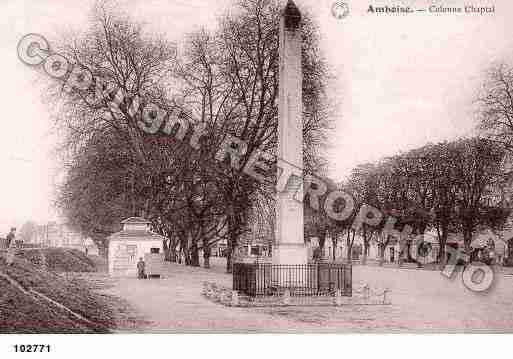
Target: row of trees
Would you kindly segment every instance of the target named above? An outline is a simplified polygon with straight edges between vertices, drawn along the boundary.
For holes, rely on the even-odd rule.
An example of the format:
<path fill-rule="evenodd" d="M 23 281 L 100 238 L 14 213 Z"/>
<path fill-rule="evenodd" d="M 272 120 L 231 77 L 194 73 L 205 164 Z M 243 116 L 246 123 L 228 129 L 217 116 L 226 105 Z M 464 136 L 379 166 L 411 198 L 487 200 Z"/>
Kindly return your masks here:
<path fill-rule="evenodd" d="M 371 241 L 377 241 L 382 257 L 385 249 L 393 237 L 383 229 L 389 217 L 396 218 L 395 229 L 403 230 L 405 225 L 411 226 L 411 235 L 422 235 L 428 230 L 435 230 L 440 244 L 439 260 L 443 261 L 446 257 L 444 251 L 449 233 L 462 233 L 466 250 L 470 252 L 470 245 L 474 234 L 483 227 L 495 229 L 502 229 L 510 212 L 506 194 L 503 190 L 509 177 L 505 171 L 505 148 L 485 138 L 471 138 L 448 142 L 431 144 L 372 163 L 361 165 L 355 168 L 347 181 L 339 186 L 354 196 L 357 212 L 362 205 L 370 205 L 380 210 L 383 216 L 378 225 L 363 224 L 359 229 L 353 225 L 354 217 L 338 222 L 321 217 L 310 211 L 310 228 L 321 240 L 321 247 L 328 234 L 335 244 L 342 233 L 346 241 L 347 257 L 349 258 L 356 233 L 362 237 L 364 248 L 363 252 L 364 258 Z"/>
<path fill-rule="evenodd" d="M 132 215 L 143 215 L 151 221 L 155 231 L 170 239 L 164 243 L 168 259 L 175 260 L 177 250 L 184 256 L 186 264 L 199 265 L 199 253 L 201 248 L 207 265 L 211 246 L 225 237 L 228 244 L 227 270 L 231 271 L 231 256 L 241 235 L 248 230 L 250 221 L 270 217 L 273 193 L 271 184 L 262 184 L 241 171 L 255 148 L 273 154 L 276 149 L 278 77 L 278 33 L 280 17 L 279 2 L 270 0 L 244 0 L 219 20 L 216 30 L 202 29 L 187 35 L 182 49 L 177 53 L 175 45 L 158 36 L 145 32 L 144 26 L 100 3 L 96 6 L 91 27 L 82 34 L 64 40 L 55 48 L 73 63 L 92 74 L 93 84 L 78 91 L 71 91 L 59 81 L 51 83 L 49 96 L 58 109 L 56 125 L 64 140 L 60 148 L 66 168 L 66 177 L 59 191 L 58 204 L 71 225 L 102 244 L 106 237 L 116 230 L 121 219 Z M 304 156 L 307 171 L 320 171 L 323 167 L 320 151 L 329 127 L 326 91 L 328 70 L 320 52 L 316 27 L 307 16 L 302 21 L 303 46 L 302 51 L 303 77 Z M 215 160 L 215 153 L 227 136 L 236 136 L 247 145 L 247 154 L 240 159 L 237 167 Z M 143 108 L 151 102 L 161 110 L 150 111 L 149 118 L 156 120 L 165 112 L 183 126 L 161 126 L 150 131 L 141 131 L 141 125 L 149 125 L 140 112 L 133 111 L 133 98 L 138 95 Z M 194 138 L 192 126 L 203 129 L 201 138 Z M 186 129 L 185 122 L 191 125 L 180 140 L 180 131 Z"/>
<path fill-rule="evenodd" d="M 345 235 L 348 259 L 354 242 L 355 233 L 363 238 L 364 247 L 368 248 L 373 239 L 379 244 L 381 257 L 391 239 L 390 235 L 380 235 L 389 216 L 396 218 L 395 228 L 401 230 L 406 225 L 411 226 L 413 235 L 423 234 L 427 230 L 435 230 L 440 244 L 439 260 L 443 262 L 445 258 L 445 247 L 449 233 L 463 233 L 465 250 L 469 251 L 473 235 L 483 227 L 497 230 L 510 225 L 508 218 L 512 208 L 512 174 L 511 170 L 513 146 L 513 67 L 503 63 L 490 68 L 486 74 L 476 102 L 476 111 L 481 137 L 427 145 L 374 163 L 364 164 L 356 167 L 348 180 L 338 185 L 354 195 L 357 212 L 364 203 L 379 209 L 384 216 L 378 225 L 372 226 L 364 224 L 358 229 L 351 227 L 354 217 L 338 223 L 316 212 L 307 211 L 307 234 L 318 236 L 322 247 L 327 236 L 333 239 L 334 248 L 341 234 Z M 363 253 L 365 262 L 366 249 Z"/>

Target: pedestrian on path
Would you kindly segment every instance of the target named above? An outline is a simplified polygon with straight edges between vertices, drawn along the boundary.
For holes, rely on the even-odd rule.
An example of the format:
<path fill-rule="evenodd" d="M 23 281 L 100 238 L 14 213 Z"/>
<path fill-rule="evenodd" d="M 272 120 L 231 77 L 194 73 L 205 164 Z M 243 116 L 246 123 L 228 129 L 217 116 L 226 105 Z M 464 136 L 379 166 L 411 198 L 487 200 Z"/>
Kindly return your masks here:
<path fill-rule="evenodd" d="M 138 279 L 144 279 L 145 277 L 145 263 L 142 257 L 140 257 L 138 262 L 137 265 Z"/>

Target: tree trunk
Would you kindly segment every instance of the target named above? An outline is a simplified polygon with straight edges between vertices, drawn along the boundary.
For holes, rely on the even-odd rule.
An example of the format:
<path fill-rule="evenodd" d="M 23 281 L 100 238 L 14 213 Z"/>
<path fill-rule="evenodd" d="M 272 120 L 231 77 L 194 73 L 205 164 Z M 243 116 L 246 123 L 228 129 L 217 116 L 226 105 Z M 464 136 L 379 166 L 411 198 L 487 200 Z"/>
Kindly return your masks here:
<path fill-rule="evenodd" d="M 233 271 L 232 255 L 232 251 L 228 248 L 227 250 L 226 257 L 226 272 L 228 273 L 232 273 Z"/>
<path fill-rule="evenodd" d="M 180 238 L 179 259 L 179 264 L 181 264 L 190 265 L 189 254 L 187 247 L 188 249 L 188 235 L 184 230 L 181 234 Z"/>
<path fill-rule="evenodd" d="M 232 273 L 233 269 L 233 256 L 237 246 L 237 239 L 235 233 L 232 232 L 228 241 L 226 269 L 227 274 L 228 273 Z"/>
<path fill-rule="evenodd" d="M 470 255 L 471 251 L 472 232 L 472 231 L 467 229 L 466 231 L 465 229 L 463 233 L 464 237 L 464 249 L 466 253 Z"/>
<path fill-rule="evenodd" d="M 347 263 L 352 263 L 352 242 L 350 239 L 350 234 L 351 230 L 349 229 L 348 229 L 346 241 L 347 246 L 346 251 L 346 255 Z M 354 238 L 354 233 L 353 235 L 353 240 Z"/>
<path fill-rule="evenodd" d="M 370 243 L 368 242 L 370 241 L 367 237 L 367 230 L 365 225 L 364 224 L 363 231 L 363 250 L 361 263 L 364 265 L 366 264 L 367 258 L 367 254 Z"/>
<path fill-rule="evenodd" d="M 384 264 L 385 260 L 385 256 L 386 244 L 384 243 L 379 243 L 378 247 L 379 249 L 379 266 L 381 266 Z"/>
<path fill-rule="evenodd" d="M 210 268 L 210 264 L 209 260 L 211 255 L 211 251 L 210 247 L 207 247 L 203 249 L 204 269 L 205 268 Z"/>
<path fill-rule="evenodd" d="M 445 266 L 446 260 L 446 248 L 447 238 L 442 236 L 443 237 L 439 239 L 439 252 L 437 257 L 437 261 L 441 268 L 442 268 Z"/>
<path fill-rule="evenodd" d="M 325 230 L 321 230 L 318 234 L 320 252 L 320 259 L 324 259 L 324 249 L 326 237 L 326 233 Z"/>
<path fill-rule="evenodd" d="M 402 266 L 405 254 L 406 246 L 406 241 L 401 238 L 397 240 L 398 245 L 397 263 L 398 267 L 401 267 Z"/>
<path fill-rule="evenodd" d="M 227 250 L 226 273 L 233 273 L 233 255 L 235 250 L 237 246 L 237 235 L 238 229 L 236 225 L 236 221 L 233 212 L 232 208 L 228 217 L 228 231 Z"/>
<path fill-rule="evenodd" d="M 362 255 L 362 264 L 365 265 L 366 265 L 367 259 L 367 254 L 369 250 L 370 245 L 369 244 L 368 240 L 365 240 L 364 238 L 364 247 Z"/>
<path fill-rule="evenodd" d="M 164 240 L 163 239 L 163 243 L 164 259 L 166 261 L 170 261 L 170 252 L 168 244 L 168 239 Z"/>
<path fill-rule="evenodd" d="M 199 250 L 197 246 L 198 245 L 193 245 L 190 250 L 191 261 L 190 265 L 193 266 L 198 267 L 200 266 L 199 255 Z"/>
<path fill-rule="evenodd" d="M 440 270 L 443 270 L 445 266 L 447 260 L 446 255 L 446 249 L 448 234 L 448 224 L 444 223 L 440 224 L 442 225 L 437 225 L 437 233 L 439 245 L 439 252 L 437 257 L 437 261 L 440 267 Z"/>
<path fill-rule="evenodd" d="M 412 262 L 416 261 L 416 258 L 413 258 L 411 254 L 411 250 L 412 242 L 410 239 L 407 239 L 406 242 L 406 248 L 405 248 L 407 252 L 406 253 L 406 261 L 408 262 Z"/>
<path fill-rule="evenodd" d="M 346 240 L 347 247 L 346 251 L 347 261 L 349 264 L 352 264 L 352 250 L 354 242 L 356 231 L 351 229 L 348 229 Z M 352 234 L 352 239 L 351 236 L 351 232 Z"/>
<path fill-rule="evenodd" d="M 192 262 L 191 258 L 190 253 L 188 250 L 184 249 L 183 252 L 184 259 L 184 263 L 186 266 L 190 266 Z"/>
<path fill-rule="evenodd" d="M 422 242 L 416 244 L 416 258 L 415 258 L 417 265 L 418 268 L 422 268 L 423 266 L 422 260 L 423 260 L 430 254 L 426 252 L 424 252 L 425 247 L 424 246 L 424 233 L 421 234 L 422 238 Z M 422 255 L 426 255 L 424 257 L 420 255 L 421 251 L 420 253 L 421 249 L 419 247 L 421 244 L 422 246 Z"/>
<path fill-rule="evenodd" d="M 177 255 L 176 248 L 173 246 L 169 248 L 169 260 L 174 263 L 178 262 L 177 261 Z"/>

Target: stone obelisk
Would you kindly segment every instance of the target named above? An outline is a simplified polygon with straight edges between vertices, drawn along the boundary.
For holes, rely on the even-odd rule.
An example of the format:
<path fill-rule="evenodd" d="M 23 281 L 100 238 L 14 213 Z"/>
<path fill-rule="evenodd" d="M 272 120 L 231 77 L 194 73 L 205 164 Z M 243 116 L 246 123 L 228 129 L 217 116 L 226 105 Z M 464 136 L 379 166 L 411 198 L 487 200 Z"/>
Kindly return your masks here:
<path fill-rule="evenodd" d="M 292 165 L 301 171 L 303 167 L 303 137 L 302 132 L 303 128 L 302 113 L 302 81 L 301 48 L 302 41 L 300 25 L 301 15 L 293 1 L 289 0 L 281 16 L 279 39 L 279 72 L 278 155 L 278 177 L 281 173 L 280 164 Z M 307 264 L 307 250 L 304 244 L 304 228 L 303 203 L 294 199 L 294 195 L 302 183 L 302 178 L 291 176 L 285 190 L 277 193 L 276 212 L 276 224 L 275 243 L 273 247 L 272 258 L 273 264 L 288 265 Z"/>

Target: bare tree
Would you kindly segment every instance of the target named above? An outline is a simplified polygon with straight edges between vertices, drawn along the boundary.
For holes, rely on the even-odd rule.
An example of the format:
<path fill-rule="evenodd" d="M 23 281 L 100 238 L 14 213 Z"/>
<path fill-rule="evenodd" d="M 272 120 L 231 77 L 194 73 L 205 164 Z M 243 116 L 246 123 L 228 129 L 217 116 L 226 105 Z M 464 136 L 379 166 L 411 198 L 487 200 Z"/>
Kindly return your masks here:
<path fill-rule="evenodd" d="M 507 150 L 513 152 L 513 68 L 505 64 L 501 64 L 491 68 L 488 72 L 487 77 L 483 85 L 482 91 L 477 100 L 479 107 L 479 112 L 480 128 L 488 135 L 491 140 L 500 144 Z"/>
<path fill-rule="evenodd" d="M 453 164 L 456 181 L 456 227 L 462 231 L 464 239 L 465 250 L 469 253 L 473 235 L 478 228 L 483 225 L 494 227 L 502 226 L 509 212 L 500 210 L 500 201 L 494 190 L 494 186 L 500 186 L 504 178 L 501 166 L 504 156 L 503 148 L 486 139 L 474 138 L 473 139 L 458 141 L 456 145 L 458 149 L 456 158 Z"/>
<path fill-rule="evenodd" d="M 278 115 L 277 99 L 278 91 L 278 36 L 280 9 L 278 2 L 267 0 L 245 0 L 238 3 L 237 9 L 220 18 L 218 29 L 212 33 L 203 29 L 189 36 L 184 56 L 176 72 L 177 82 L 181 84 L 185 102 L 190 108 L 194 118 L 206 128 L 207 134 L 204 146 L 209 149 L 206 154 L 214 152 L 229 134 L 243 141 L 247 149 L 236 168 L 228 165 L 216 165 L 214 178 L 218 189 L 223 195 L 226 208 L 228 249 L 227 271 L 231 271 L 231 255 L 237 245 L 237 239 L 246 229 L 253 204 L 259 195 L 268 196 L 272 193 L 272 181 L 263 185 L 245 175 L 242 170 L 253 152 L 258 149 L 270 153 L 275 153 Z M 318 35 L 312 21 L 306 16 L 302 26 L 303 42 L 302 54 L 304 79 L 303 84 L 305 159 L 307 169 L 319 169 L 322 162 L 319 155 L 328 123 L 325 89 L 328 74 L 326 66 L 318 46 Z M 269 177 L 275 176 L 273 172 L 269 171 Z"/>

